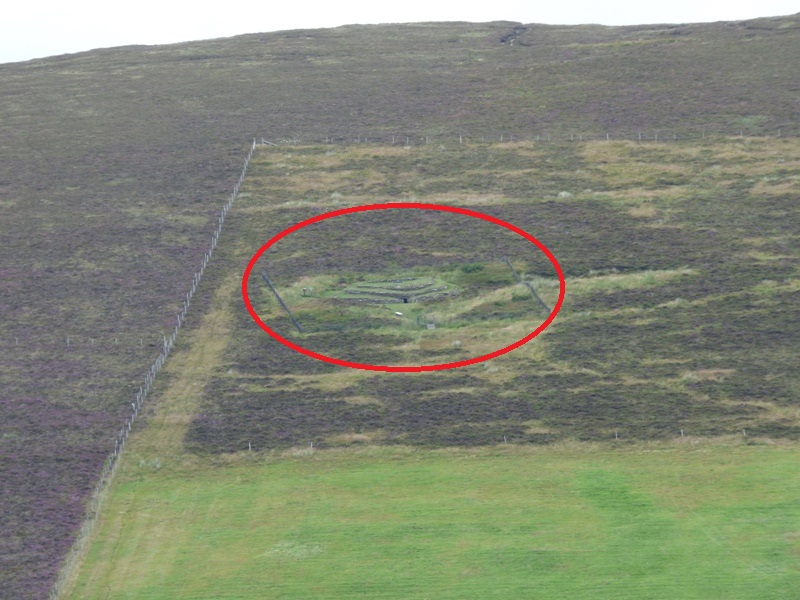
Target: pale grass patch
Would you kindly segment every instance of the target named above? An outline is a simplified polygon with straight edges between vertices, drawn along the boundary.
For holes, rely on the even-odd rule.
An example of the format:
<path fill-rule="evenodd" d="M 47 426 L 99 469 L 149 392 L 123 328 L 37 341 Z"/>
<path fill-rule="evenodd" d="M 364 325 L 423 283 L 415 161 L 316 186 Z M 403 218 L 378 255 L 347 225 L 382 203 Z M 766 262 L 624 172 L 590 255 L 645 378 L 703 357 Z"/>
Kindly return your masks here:
<path fill-rule="evenodd" d="M 512 369 L 497 363 L 498 358 L 482 363 L 483 367 L 482 378 L 489 383 L 495 385 L 502 385 L 510 382 L 519 374 Z"/>
<path fill-rule="evenodd" d="M 319 158 L 318 166 L 321 168 L 328 169 L 339 168 L 347 163 L 345 160 L 339 153 L 333 152 L 328 152 Z"/>
<path fill-rule="evenodd" d="M 433 319 L 444 320 L 449 317 L 456 318 L 484 304 L 498 301 L 501 302 L 510 302 L 513 292 L 517 291 L 528 290 L 523 286 L 515 284 L 515 285 L 496 289 L 474 298 L 464 300 L 459 297 L 451 302 L 449 306 L 438 310 L 433 307 L 428 308 L 427 312 Z"/>
<path fill-rule="evenodd" d="M 473 386 L 463 386 L 461 387 L 451 387 L 446 388 L 447 394 L 462 394 L 466 395 L 474 393 L 477 389 Z M 440 390 L 428 390 L 419 392 L 420 397 L 430 396 L 434 396 L 442 392 Z"/>
<path fill-rule="evenodd" d="M 638 146 L 637 142 L 625 140 L 611 141 L 588 141 L 583 143 L 582 150 L 582 155 L 584 160 L 590 164 L 596 164 L 626 162 L 630 161 L 630 150 Z"/>
<path fill-rule="evenodd" d="M 632 318 L 630 322 L 632 325 L 639 326 L 645 326 L 653 323 L 657 321 L 657 319 L 650 317 L 640 317 L 636 318 Z"/>
<path fill-rule="evenodd" d="M 290 200 L 263 207 L 260 212 L 271 214 L 274 214 L 275 208 L 299 208 L 316 207 L 322 204 L 320 201 L 310 200 Z"/>
<path fill-rule="evenodd" d="M 792 279 L 789 279 L 784 282 L 775 285 L 774 291 L 793 292 L 800 291 L 800 279 L 796 278 Z"/>
<path fill-rule="evenodd" d="M 339 281 L 340 277 L 337 275 L 315 275 L 311 276 L 305 275 L 300 276 L 291 286 L 291 287 L 299 289 L 302 295 L 302 288 L 314 288 L 314 294 L 317 295 L 323 291 L 335 287 L 340 286 Z"/>
<path fill-rule="evenodd" d="M 441 328 L 434 331 L 436 331 L 440 335 L 424 335 L 420 337 L 418 344 L 419 349 L 423 351 L 433 351 L 453 349 L 460 349 L 462 345 L 461 340 L 455 339 L 452 333 L 445 336 L 441 335 Z"/>
<path fill-rule="evenodd" d="M 282 453 L 282 455 L 294 458 L 301 458 L 313 456 L 317 451 L 310 443 L 308 446 L 298 447 L 298 446 L 290 448 Z"/>
<path fill-rule="evenodd" d="M 800 235 L 780 235 L 782 236 L 766 237 L 742 237 L 739 241 L 750 246 L 759 247 L 766 245 L 780 244 L 792 248 L 798 245 L 800 241 Z"/>
<path fill-rule="evenodd" d="M 725 379 L 729 376 L 735 373 L 735 369 L 702 369 L 698 370 L 688 371 L 682 374 L 681 381 L 692 383 L 704 381 L 721 381 Z"/>
<path fill-rule="evenodd" d="M 796 138 L 745 138 L 743 139 L 729 140 L 728 144 L 716 144 L 711 148 L 714 159 L 723 162 L 740 161 L 748 159 L 774 162 L 800 158 L 800 141 Z"/>
<path fill-rule="evenodd" d="M 540 420 L 530 420 L 522 423 L 525 428 L 525 433 L 530 434 L 545 434 L 552 433 L 552 429 L 543 424 Z"/>
<path fill-rule="evenodd" d="M 231 336 L 232 318 L 228 310 L 231 299 L 238 289 L 239 279 L 238 274 L 232 274 L 222 282 L 214 295 L 211 310 L 204 315 L 200 327 L 192 332 L 185 332 L 170 360 L 165 365 L 164 369 L 170 378 L 167 388 L 156 392 L 156 396 L 150 402 L 159 409 L 148 417 L 148 427 L 134 430 L 129 439 L 123 461 L 128 456 L 134 464 L 140 460 L 165 459 L 182 453 L 184 437 L 197 410 L 206 384 L 215 368 L 224 361 L 224 351 Z"/>
<path fill-rule="evenodd" d="M 779 405 L 768 401 L 754 401 L 744 402 L 746 404 L 764 409 L 767 413 L 760 416 L 767 422 L 774 422 L 800 424 L 800 407 L 794 406 Z M 732 401 L 728 403 L 734 405 L 738 405 L 742 402 Z"/>
<path fill-rule="evenodd" d="M 383 436 L 383 431 L 371 431 L 373 432 L 351 433 L 347 433 L 329 436 L 325 438 L 326 443 L 337 446 L 356 444 L 369 444 L 379 442 Z"/>
<path fill-rule="evenodd" d="M 789 161 L 777 162 L 772 160 L 770 161 L 759 162 L 753 161 L 744 165 L 735 165 L 722 164 L 714 166 L 714 171 L 719 175 L 730 175 L 735 176 L 745 173 L 751 176 L 758 176 L 767 177 L 774 176 L 778 170 L 785 170 L 790 169 L 795 171 L 800 169 L 800 161 L 795 160 Z"/>
<path fill-rule="evenodd" d="M 773 238 L 761 237 L 743 237 L 738 240 L 742 243 L 755 246 L 761 246 L 766 244 L 770 244 L 774 241 Z"/>
<path fill-rule="evenodd" d="M 405 201 L 417 202 L 417 201 L 434 204 L 470 206 L 482 206 L 486 205 L 495 206 L 502 204 L 514 204 L 519 202 L 519 200 L 503 196 L 491 194 L 457 193 L 437 193 L 427 195 L 423 194 L 421 198 L 414 194 L 409 196 Z"/>
<path fill-rule="evenodd" d="M 623 385 L 630 386 L 636 386 L 652 384 L 652 380 L 632 376 L 628 375 L 621 375 L 619 380 Z"/>
<path fill-rule="evenodd" d="M 758 181 L 751 189 L 751 193 L 755 195 L 785 195 L 797 192 L 800 188 L 800 180 L 793 180 L 777 182 L 769 181 Z"/>
<path fill-rule="evenodd" d="M 341 187 L 350 185 L 354 179 L 365 184 L 370 183 L 383 182 L 382 177 L 375 177 L 375 172 L 370 172 L 371 177 L 367 177 L 367 173 L 343 169 L 334 171 L 322 171 L 318 170 L 306 171 L 300 174 L 294 174 L 286 176 L 286 182 L 289 187 L 296 190 L 332 192 Z"/>
<path fill-rule="evenodd" d="M 605 191 L 600 194 L 595 194 L 595 196 L 601 196 L 609 199 L 612 203 L 628 206 L 632 205 L 637 206 L 643 203 L 655 200 L 663 201 L 683 200 L 691 191 L 690 186 L 684 185 L 662 186 L 664 187 L 646 189 L 632 185 L 624 189 Z"/>
<path fill-rule="evenodd" d="M 795 139 L 747 138 L 743 140 L 733 139 L 712 145 L 692 144 L 663 144 L 648 146 L 632 141 L 607 142 L 601 141 L 584 143 L 582 156 L 588 164 L 600 169 L 610 183 L 625 185 L 630 189 L 611 192 L 618 198 L 632 195 L 641 196 L 649 191 L 653 196 L 673 197 L 686 194 L 685 186 L 660 186 L 654 190 L 635 190 L 636 186 L 657 176 L 676 174 L 689 177 L 693 182 L 709 177 L 720 179 L 730 175 L 768 176 L 780 171 L 800 169 L 800 143 Z M 769 194 L 793 193 L 797 188 L 789 182 L 773 186 L 763 182 L 757 185 L 753 192 Z M 717 180 L 716 185 L 725 186 L 725 182 Z"/>
<path fill-rule="evenodd" d="M 324 391 L 337 392 L 352 386 L 371 375 L 364 371 L 356 369 L 345 369 L 343 368 L 329 373 L 312 375 L 312 374 L 296 376 L 297 383 L 295 385 L 301 386 L 308 385 L 312 385 Z"/>
<path fill-rule="evenodd" d="M 534 158 L 541 158 L 544 154 L 536 142 L 528 140 L 519 141 L 504 142 L 502 146 L 504 148 L 508 148 L 516 150 L 519 155 Z"/>
<path fill-rule="evenodd" d="M 615 186 L 640 186 L 656 178 L 679 175 L 688 177 L 694 173 L 694 166 L 683 164 L 637 162 L 613 163 L 597 166 L 603 172 L 608 183 Z M 656 185 L 659 192 L 671 186 L 666 186 L 660 184 Z"/>
<path fill-rule="evenodd" d="M 676 298 L 672 300 L 658 305 L 658 307 L 663 308 L 677 308 L 682 307 L 689 304 L 696 305 L 701 305 L 707 302 L 707 299 L 703 299 L 697 300 L 691 302 L 686 300 L 682 298 Z"/>
<path fill-rule="evenodd" d="M 770 262 L 782 259 L 790 259 L 795 258 L 791 255 L 778 255 L 761 251 L 753 250 L 754 251 L 747 252 L 747 256 L 759 261 L 766 262 Z"/>
<path fill-rule="evenodd" d="M 482 335 L 468 336 L 466 340 L 464 334 L 460 336 L 464 349 L 472 356 L 481 356 L 498 350 L 518 341 L 528 335 L 543 322 L 544 318 L 530 322 L 516 321 L 503 327 L 496 327 Z M 543 338 L 544 332 L 521 347 L 514 350 L 513 354 L 516 359 L 523 355 L 527 361 L 546 362 L 545 342 Z M 500 367 L 490 362 L 491 367 Z"/>
<path fill-rule="evenodd" d="M 628 214 L 634 217 L 641 218 L 653 218 L 661 214 L 659 210 L 652 204 L 642 204 L 637 206 L 632 207 L 628 210 Z"/>
<path fill-rule="evenodd" d="M 694 269 L 685 268 L 673 270 L 653 270 L 631 273 L 614 273 L 589 277 L 572 278 L 568 282 L 568 288 L 570 292 L 581 293 L 587 293 L 604 290 L 618 290 L 631 289 L 646 286 L 654 286 L 683 275 L 691 275 L 695 273 Z"/>
<path fill-rule="evenodd" d="M 360 159 L 366 157 L 390 157 L 407 156 L 408 152 L 404 146 L 399 145 L 406 138 L 398 136 L 396 139 L 397 145 L 368 145 L 370 144 L 346 146 L 346 154 L 347 158 L 353 158 Z"/>

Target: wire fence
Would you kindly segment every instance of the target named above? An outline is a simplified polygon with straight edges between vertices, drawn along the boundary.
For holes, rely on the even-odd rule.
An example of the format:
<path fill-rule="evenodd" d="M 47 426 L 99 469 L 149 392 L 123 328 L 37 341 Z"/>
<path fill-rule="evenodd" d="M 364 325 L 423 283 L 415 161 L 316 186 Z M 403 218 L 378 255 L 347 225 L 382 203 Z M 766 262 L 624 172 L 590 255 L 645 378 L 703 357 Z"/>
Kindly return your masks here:
<path fill-rule="evenodd" d="M 214 252 L 217 247 L 226 217 L 238 195 L 248 167 L 257 143 L 254 139 L 232 194 L 221 210 L 209 247 L 192 279 L 184 300 L 182 308 L 177 318 L 177 323 L 169 335 L 163 335 L 161 351 L 144 376 L 142 384 L 131 404 L 131 413 L 115 436 L 113 450 L 104 463 L 97 483 L 90 498 L 86 515 L 80 529 L 76 540 L 64 561 L 49 596 L 50 600 L 57 600 L 64 592 L 86 547 L 97 520 L 100 508 L 105 498 L 129 434 L 150 391 L 158 374 L 163 367 L 175 343 L 186 318 L 191 302 Z M 71 342 L 71 338 L 67 337 L 64 341 L 68 346 Z M 94 339 L 89 337 L 91 346 L 94 347 Z"/>
<path fill-rule="evenodd" d="M 162 346 L 165 333 L 150 334 L 146 337 L 135 335 L 115 334 L 90 336 L 83 334 L 56 335 L 46 334 L 42 335 L 26 334 L 17 336 L 11 335 L 0 336 L 0 348 L 16 347 L 28 349 L 37 349 L 50 347 L 107 353 L 117 350 L 122 351 L 133 351 L 150 352 L 153 346 Z"/>
<path fill-rule="evenodd" d="M 800 124 L 791 124 L 769 130 L 765 129 L 756 130 L 744 128 L 724 130 L 719 129 L 715 130 L 702 128 L 691 129 L 653 128 L 634 128 L 616 130 L 584 132 L 502 132 L 477 135 L 464 133 L 460 134 L 446 133 L 435 135 L 420 135 L 416 133 L 406 133 L 345 136 L 294 136 L 268 140 L 262 138 L 260 143 L 275 146 L 301 144 L 364 144 L 418 146 L 430 144 L 462 145 L 480 143 L 503 143 L 526 142 L 553 143 L 600 141 L 632 141 L 647 142 L 696 141 L 728 139 L 765 138 L 791 138 L 800 137 Z"/>

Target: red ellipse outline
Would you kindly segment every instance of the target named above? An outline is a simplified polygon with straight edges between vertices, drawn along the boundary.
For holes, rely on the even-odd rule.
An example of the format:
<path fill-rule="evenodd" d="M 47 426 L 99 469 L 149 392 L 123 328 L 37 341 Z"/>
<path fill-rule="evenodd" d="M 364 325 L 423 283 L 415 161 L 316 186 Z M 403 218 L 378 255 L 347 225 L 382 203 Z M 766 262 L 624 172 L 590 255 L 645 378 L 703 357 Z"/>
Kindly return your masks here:
<path fill-rule="evenodd" d="M 423 372 L 458 368 L 486 361 L 507 353 L 525 344 L 541 333 L 553 321 L 560 310 L 564 300 L 566 288 L 565 277 L 558 261 L 548 248 L 537 239 L 518 227 L 489 215 L 463 208 L 439 204 L 398 202 L 373 204 L 345 208 L 315 216 L 300 222 L 284 230 L 272 238 L 255 253 L 249 262 L 243 274 L 242 283 L 242 293 L 246 309 L 258 325 L 273 338 L 291 349 L 321 361 L 340 366 L 365 370 L 389 372 Z M 499 350 L 473 358 L 449 363 L 415 366 L 399 366 L 377 365 L 347 361 L 327 356 L 304 348 L 279 335 L 262 321 L 252 306 L 248 292 L 248 282 L 251 272 L 259 258 L 274 244 L 290 234 L 311 224 L 338 216 L 360 212 L 388 209 L 411 209 L 444 211 L 474 217 L 498 225 L 516 233 L 538 247 L 547 257 L 553 265 L 559 280 L 560 288 L 558 300 L 547 319 L 529 335 Z"/>

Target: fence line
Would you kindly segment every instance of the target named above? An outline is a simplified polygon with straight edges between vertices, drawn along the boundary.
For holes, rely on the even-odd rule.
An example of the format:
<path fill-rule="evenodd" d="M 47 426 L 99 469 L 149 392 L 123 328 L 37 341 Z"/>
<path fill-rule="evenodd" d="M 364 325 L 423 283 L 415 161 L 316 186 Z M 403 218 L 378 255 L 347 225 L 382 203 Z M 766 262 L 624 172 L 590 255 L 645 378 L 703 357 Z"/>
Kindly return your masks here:
<path fill-rule="evenodd" d="M 255 138 L 246 158 L 240 175 L 230 197 L 222 209 L 208 250 L 205 254 L 199 268 L 193 276 L 190 290 L 186 295 L 175 326 L 169 335 L 162 335 L 162 348 L 160 353 L 144 376 L 143 383 L 131 404 L 131 413 L 115 437 L 113 450 L 107 458 L 101 470 L 100 476 L 91 496 L 85 517 L 76 540 L 67 555 L 49 595 L 50 600 L 57 600 L 64 591 L 82 556 L 97 520 L 102 503 L 105 498 L 129 434 L 146 398 L 153 387 L 156 377 L 164 365 L 176 341 L 189 309 L 192 298 L 195 293 L 217 245 L 225 219 L 238 194 L 257 143 Z"/>
<path fill-rule="evenodd" d="M 361 144 L 415 146 L 449 143 L 461 145 L 468 143 L 503 143 L 526 142 L 553 143 L 599 141 L 631 141 L 650 142 L 695 141 L 719 139 L 776 138 L 793 138 L 800 137 L 800 124 L 792 124 L 774 128 L 769 131 L 749 131 L 743 128 L 732 128 L 726 131 L 701 128 L 684 130 L 669 128 L 639 128 L 571 133 L 542 131 L 537 133 L 526 132 L 520 133 L 499 132 L 490 135 L 442 134 L 436 136 L 415 134 L 385 134 L 361 136 L 326 136 L 322 138 L 311 136 L 296 136 L 271 140 L 261 139 L 261 144 L 275 146 L 299 144 Z"/>
<path fill-rule="evenodd" d="M 74 335 L 44 335 L 40 336 L 26 335 L 0 337 L 0 348 L 19 346 L 28 349 L 52 347 L 74 350 L 91 351 L 106 353 L 112 352 L 115 348 L 124 352 L 135 350 L 148 351 L 153 344 L 154 338 L 150 336 L 146 337 L 135 335 L 108 335 L 104 336 Z M 163 332 L 155 338 L 159 347 L 163 342 Z M 182 325 L 183 317 L 179 320 Z"/>

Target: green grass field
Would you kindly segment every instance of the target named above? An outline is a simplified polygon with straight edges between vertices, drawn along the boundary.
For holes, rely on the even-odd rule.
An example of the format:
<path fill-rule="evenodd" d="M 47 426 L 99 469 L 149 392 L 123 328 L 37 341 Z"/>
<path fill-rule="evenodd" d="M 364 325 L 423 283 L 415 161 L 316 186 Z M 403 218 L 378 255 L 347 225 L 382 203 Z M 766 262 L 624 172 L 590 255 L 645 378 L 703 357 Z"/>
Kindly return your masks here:
<path fill-rule="evenodd" d="M 746 446 L 735 442 L 700 442 L 686 438 L 681 442 L 614 447 L 577 444 L 543 448 L 506 446 L 476 449 L 417 450 L 380 447 L 313 452 L 297 450 L 279 455 L 237 455 L 217 464 L 137 466 L 128 458 L 72 598 L 201 599 L 270 598 L 293 599 L 393 598 L 682 599 L 717 599 L 794 598 L 800 593 L 800 452 L 796 446 Z"/>

